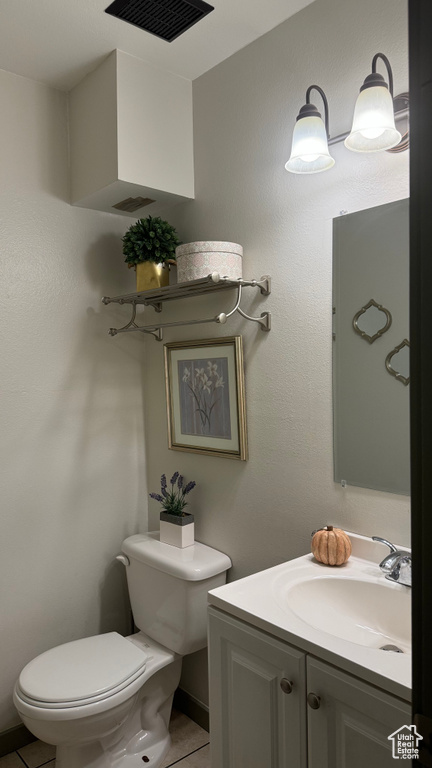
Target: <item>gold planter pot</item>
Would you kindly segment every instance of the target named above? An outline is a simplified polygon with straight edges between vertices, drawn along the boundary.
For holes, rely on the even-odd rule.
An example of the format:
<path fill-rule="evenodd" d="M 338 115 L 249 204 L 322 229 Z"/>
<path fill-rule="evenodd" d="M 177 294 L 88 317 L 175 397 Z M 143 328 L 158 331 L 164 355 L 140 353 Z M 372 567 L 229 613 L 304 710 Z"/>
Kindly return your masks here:
<path fill-rule="evenodd" d="M 139 292 L 161 288 L 169 285 L 169 266 L 164 264 L 157 264 L 153 262 L 147 261 L 136 265 L 136 290 Z"/>

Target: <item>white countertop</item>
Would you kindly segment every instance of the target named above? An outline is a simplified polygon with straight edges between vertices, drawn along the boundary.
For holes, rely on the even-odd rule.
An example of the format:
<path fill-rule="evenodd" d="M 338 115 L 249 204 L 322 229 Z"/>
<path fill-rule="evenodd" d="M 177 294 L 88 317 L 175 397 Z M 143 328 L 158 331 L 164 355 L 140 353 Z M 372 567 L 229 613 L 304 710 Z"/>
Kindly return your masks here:
<path fill-rule="evenodd" d="M 311 554 L 301 557 L 220 587 L 209 592 L 208 600 L 211 605 L 251 624 L 299 648 L 405 700 L 411 700 L 411 653 L 394 653 L 363 645 L 340 637 L 312 626 L 301 618 L 290 607 L 289 590 L 292 586 L 303 581 L 325 577 L 368 582 L 368 590 L 373 593 L 373 585 L 378 584 L 396 592 L 389 595 L 397 607 L 399 594 L 405 605 L 410 596 L 410 588 L 386 580 L 378 565 L 388 552 L 388 547 L 356 534 L 349 533 L 353 546 L 353 554 L 344 566 L 330 567 L 317 562 Z"/>

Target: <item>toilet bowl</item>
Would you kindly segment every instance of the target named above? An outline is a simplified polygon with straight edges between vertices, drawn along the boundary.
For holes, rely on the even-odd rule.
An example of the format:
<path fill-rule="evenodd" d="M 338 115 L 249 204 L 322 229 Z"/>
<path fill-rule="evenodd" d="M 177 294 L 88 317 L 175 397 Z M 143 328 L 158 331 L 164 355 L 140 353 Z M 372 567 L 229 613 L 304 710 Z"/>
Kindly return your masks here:
<path fill-rule="evenodd" d="M 169 746 L 169 741 L 166 737 L 172 698 L 180 677 L 181 657 L 156 643 L 141 632 L 128 638 L 111 633 L 71 642 L 48 651 L 35 659 L 23 671 L 14 689 L 14 702 L 24 723 L 33 734 L 43 741 L 57 746 L 57 767 L 72 768 L 83 765 L 108 766 L 123 765 L 121 761 L 131 748 L 129 743 L 132 738 L 139 754 L 149 758 L 150 765 L 157 765 L 157 759 L 162 759 Z M 120 729 L 130 719 L 134 709 L 139 709 L 143 719 L 138 728 Z M 158 729 L 152 713 L 161 711 L 162 723 Z M 151 699 L 150 707 L 139 707 L 144 697 Z M 163 710 L 164 704 L 167 709 L 165 720 Z M 111 754 L 107 763 L 106 751 Z"/>
<path fill-rule="evenodd" d="M 57 746 L 56 768 L 136 768 L 144 762 L 152 768 L 158 768 L 170 746 L 168 727 L 174 693 L 180 679 L 182 655 L 206 646 L 206 603 L 208 590 L 224 583 L 231 563 L 227 556 L 199 543 L 182 550 L 160 543 L 156 533 L 129 537 L 123 542 L 121 558 L 126 567 L 134 620 L 140 631 L 126 638 L 114 632 L 73 641 L 49 650 L 34 659 L 22 671 L 14 689 L 14 703 L 25 725 L 38 739 Z"/>

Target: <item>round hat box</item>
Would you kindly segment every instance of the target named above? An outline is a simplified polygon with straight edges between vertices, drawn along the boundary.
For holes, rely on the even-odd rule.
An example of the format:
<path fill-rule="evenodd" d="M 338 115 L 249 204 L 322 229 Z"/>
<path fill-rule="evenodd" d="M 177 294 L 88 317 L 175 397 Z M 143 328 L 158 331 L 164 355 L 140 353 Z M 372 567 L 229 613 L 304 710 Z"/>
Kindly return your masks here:
<path fill-rule="evenodd" d="M 242 277 L 242 262 L 243 250 L 242 246 L 236 243 L 220 241 L 199 241 L 181 245 L 176 248 L 177 272 L 177 281 L 180 283 L 205 278 L 216 271 L 222 277 L 228 277 L 235 280 Z"/>

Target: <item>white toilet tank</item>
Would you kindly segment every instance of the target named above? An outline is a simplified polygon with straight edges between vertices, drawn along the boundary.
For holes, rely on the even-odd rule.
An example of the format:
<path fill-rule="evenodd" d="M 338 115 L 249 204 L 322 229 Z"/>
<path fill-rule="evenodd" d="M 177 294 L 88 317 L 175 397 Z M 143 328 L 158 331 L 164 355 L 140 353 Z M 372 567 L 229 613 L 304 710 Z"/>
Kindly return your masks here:
<path fill-rule="evenodd" d="M 189 654 L 207 646 L 207 592 L 226 582 L 226 573 L 232 564 L 228 556 L 203 544 L 197 542 L 183 549 L 159 542 L 159 532 L 132 535 L 123 542 L 122 551 L 129 561 L 126 570 L 130 600 L 135 624 L 143 632 L 167 648 L 181 655 Z"/>

